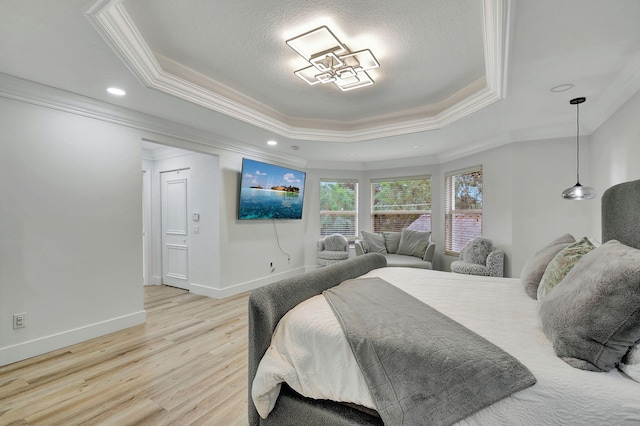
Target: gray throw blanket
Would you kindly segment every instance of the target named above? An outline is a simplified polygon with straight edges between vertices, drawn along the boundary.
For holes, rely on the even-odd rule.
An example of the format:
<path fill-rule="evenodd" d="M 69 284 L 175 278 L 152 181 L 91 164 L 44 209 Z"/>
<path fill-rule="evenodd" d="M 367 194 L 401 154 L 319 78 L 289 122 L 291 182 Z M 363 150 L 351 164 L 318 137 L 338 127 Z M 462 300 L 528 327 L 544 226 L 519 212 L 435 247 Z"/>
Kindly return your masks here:
<path fill-rule="evenodd" d="M 380 278 L 364 278 L 346 281 L 324 292 L 325 297 L 339 320 L 374 399 L 379 414 L 386 425 L 445 425 L 454 423 L 513 393 L 533 385 L 536 380 L 529 370 L 509 354 L 470 330 Z"/>

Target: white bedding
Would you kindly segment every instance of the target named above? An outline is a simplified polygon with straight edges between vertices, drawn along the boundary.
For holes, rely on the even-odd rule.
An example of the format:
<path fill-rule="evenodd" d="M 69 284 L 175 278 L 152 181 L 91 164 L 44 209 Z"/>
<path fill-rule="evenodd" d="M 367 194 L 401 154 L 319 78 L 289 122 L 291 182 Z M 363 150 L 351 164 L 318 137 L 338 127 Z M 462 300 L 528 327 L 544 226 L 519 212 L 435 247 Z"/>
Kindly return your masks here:
<path fill-rule="evenodd" d="M 408 268 L 381 268 L 364 275 L 380 277 L 438 310 L 502 348 L 528 367 L 537 379 L 537 384 L 496 403 L 463 420 L 459 424 L 577 425 L 592 424 L 640 424 L 640 385 L 617 370 L 601 373 L 575 369 L 556 357 L 550 343 L 538 325 L 537 302 L 526 295 L 518 279 L 482 277 Z M 285 315 L 278 325 L 269 348 L 259 365 L 252 387 L 252 397 L 259 414 L 264 418 L 271 411 L 279 393 L 281 383 L 285 382 L 299 393 L 307 397 L 353 403 L 375 409 L 373 401 L 340 326 L 323 295 L 305 301 Z"/>

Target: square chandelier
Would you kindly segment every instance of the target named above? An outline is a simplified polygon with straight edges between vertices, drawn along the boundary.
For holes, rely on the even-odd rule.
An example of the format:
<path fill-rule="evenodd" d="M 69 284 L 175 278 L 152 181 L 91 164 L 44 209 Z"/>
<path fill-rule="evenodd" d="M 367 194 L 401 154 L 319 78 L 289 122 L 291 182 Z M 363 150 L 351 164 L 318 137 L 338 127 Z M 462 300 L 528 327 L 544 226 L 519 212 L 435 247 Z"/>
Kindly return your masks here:
<path fill-rule="evenodd" d="M 322 26 L 286 41 L 287 44 L 308 62 L 310 65 L 293 73 L 310 85 L 332 83 L 343 91 L 347 91 L 375 84 L 366 71 L 380 66 L 370 49 L 351 52 L 326 26 Z"/>

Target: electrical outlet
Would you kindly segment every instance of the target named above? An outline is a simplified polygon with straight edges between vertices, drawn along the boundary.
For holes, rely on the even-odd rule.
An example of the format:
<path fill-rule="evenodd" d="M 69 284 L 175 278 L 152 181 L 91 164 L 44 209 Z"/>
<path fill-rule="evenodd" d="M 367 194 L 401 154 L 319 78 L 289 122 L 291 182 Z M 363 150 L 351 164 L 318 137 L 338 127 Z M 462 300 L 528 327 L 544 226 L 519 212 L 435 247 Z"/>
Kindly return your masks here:
<path fill-rule="evenodd" d="M 273 266 L 273 262 L 270 262 L 270 270 L 272 273 L 275 272 L 276 269 L 274 265 Z"/>
<path fill-rule="evenodd" d="M 26 327 L 26 313 L 19 313 L 13 315 L 13 328 L 16 329 L 22 328 Z"/>

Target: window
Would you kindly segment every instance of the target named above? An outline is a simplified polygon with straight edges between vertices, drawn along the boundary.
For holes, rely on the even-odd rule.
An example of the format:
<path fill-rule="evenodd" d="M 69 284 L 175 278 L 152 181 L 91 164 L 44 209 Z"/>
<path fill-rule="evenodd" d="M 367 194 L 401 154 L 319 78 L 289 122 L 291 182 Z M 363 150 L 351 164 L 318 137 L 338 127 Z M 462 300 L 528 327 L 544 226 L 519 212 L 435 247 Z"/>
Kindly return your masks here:
<path fill-rule="evenodd" d="M 429 175 L 420 177 L 406 177 L 394 179 L 371 180 L 371 208 L 373 232 L 394 231 L 400 231 L 404 228 L 409 228 L 414 230 L 431 231 L 431 179 Z"/>
<path fill-rule="evenodd" d="M 357 227 L 357 211 L 358 189 L 358 182 L 351 180 L 321 180 L 320 185 L 320 232 L 322 236 L 330 235 L 336 233 L 341 234 L 351 240 L 356 239 Z"/>
<path fill-rule="evenodd" d="M 482 218 L 483 176 L 482 165 L 473 168 L 451 173 L 445 174 L 445 253 L 451 255 L 459 255 L 460 250 L 471 240 L 482 235 Z"/>

